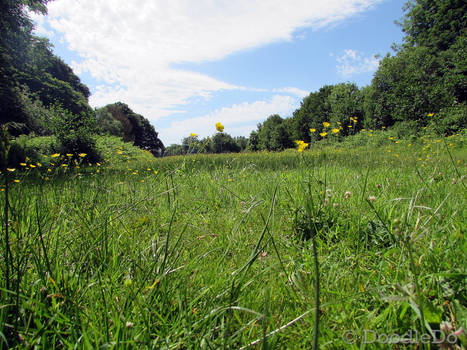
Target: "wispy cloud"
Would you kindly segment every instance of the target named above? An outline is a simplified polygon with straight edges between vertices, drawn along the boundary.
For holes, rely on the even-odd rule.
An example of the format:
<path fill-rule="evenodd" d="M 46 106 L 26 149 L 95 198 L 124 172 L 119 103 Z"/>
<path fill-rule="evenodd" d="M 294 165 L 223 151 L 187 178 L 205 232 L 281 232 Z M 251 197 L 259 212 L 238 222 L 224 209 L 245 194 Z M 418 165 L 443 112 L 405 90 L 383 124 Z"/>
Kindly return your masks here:
<path fill-rule="evenodd" d="M 250 103 L 246 102 L 219 109 L 205 115 L 180 121 L 174 121 L 166 128 L 158 130 L 163 142 L 168 145 L 174 143 L 180 142 L 181 137 L 186 136 L 193 132 L 197 134 L 201 137 L 210 136 L 215 132 L 215 122 L 221 122 L 225 127 L 225 131 L 231 135 L 242 136 L 248 136 L 251 131 L 256 129 L 257 123 L 264 121 L 270 114 L 279 114 L 282 116 L 290 116 L 294 109 L 297 108 L 298 100 L 294 97 L 282 95 L 275 95 L 270 99 L 257 101 Z"/>
<path fill-rule="evenodd" d="M 376 55 L 370 56 L 364 56 L 363 53 L 350 49 L 348 49 L 343 51 L 345 53 L 335 58 L 338 63 L 336 67 L 338 72 L 341 76 L 347 78 L 359 74 L 363 73 L 367 73 L 376 71 L 379 65 L 379 59 Z"/>
<path fill-rule="evenodd" d="M 235 1 L 189 0 L 135 0 L 57 0 L 49 3 L 48 24 L 64 38 L 70 50 L 77 52 L 83 60 L 72 63 L 75 70 L 88 73 L 103 84 L 91 98 L 92 105 L 97 106 L 113 102 L 120 99 L 129 104 L 136 111 L 153 120 L 169 115 L 188 103 L 194 97 L 209 98 L 216 91 L 248 88 L 189 71 L 173 69 L 173 64 L 177 63 L 219 60 L 232 53 L 265 45 L 273 42 L 294 40 L 294 36 L 302 28 L 319 28 L 338 22 L 367 9 L 382 0 L 331 0 L 327 1 L 297 0 L 292 3 L 281 0 L 239 0 Z M 293 95 L 302 94 L 298 90 L 290 91 Z"/>

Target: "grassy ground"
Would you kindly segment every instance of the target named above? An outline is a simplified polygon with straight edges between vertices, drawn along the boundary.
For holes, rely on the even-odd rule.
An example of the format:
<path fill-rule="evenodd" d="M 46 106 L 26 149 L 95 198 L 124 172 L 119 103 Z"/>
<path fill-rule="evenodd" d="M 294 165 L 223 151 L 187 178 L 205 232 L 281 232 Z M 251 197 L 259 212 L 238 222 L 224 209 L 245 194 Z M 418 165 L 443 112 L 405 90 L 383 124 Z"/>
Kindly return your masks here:
<path fill-rule="evenodd" d="M 304 152 L 208 155 L 154 159 L 112 139 L 102 141 L 106 161 L 98 165 L 63 165 L 67 156 L 45 157 L 41 164 L 1 175 L 8 178 L 8 188 L 2 186 L 1 209 L 8 193 L 8 225 L 3 209 L 2 218 L 0 342 L 2 347 L 70 348 L 157 348 L 165 349 L 270 348 L 312 348 L 319 316 L 319 343 L 321 349 L 396 348 L 438 348 L 419 338 L 443 329 L 458 346 L 467 346 L 465 335 L 458 331 L 467 328 L 466 250 L 466 156 L 465 135 L 442 139 L 427 136 L 414 142 L 389 139 L 390 134 L 380 132 L 374 140 L 366 136 L 336 145 L 322 144 Z M 388 344 L 385 335 L 404 335 L 411 331 L 415 345 Z M 320 306 L 316 315 L 318 281 Z"/>

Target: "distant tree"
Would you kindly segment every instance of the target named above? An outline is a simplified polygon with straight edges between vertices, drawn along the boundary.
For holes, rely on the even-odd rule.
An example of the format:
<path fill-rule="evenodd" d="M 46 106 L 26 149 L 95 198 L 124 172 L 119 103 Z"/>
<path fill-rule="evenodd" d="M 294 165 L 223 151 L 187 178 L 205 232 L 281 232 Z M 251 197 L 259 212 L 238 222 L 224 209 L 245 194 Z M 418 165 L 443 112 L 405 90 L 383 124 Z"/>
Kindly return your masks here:
<path fill-rule="evenodd" d="M 239 152 L 240 148 L 232 137 L 228 134 L 224 132 L 217 132 L 211 139 L 212 149 L 214 153 L 228 153 L 233 152 L 231 153 Z"/>
<path fill-rule="evenodd" d="M 310 93 L 309 95 L 302 100 L 300 107 L 293 114 L 290 132 L 293 140 L 302 140 L 308 143 L 308 142 L 317 140 L 319 137 L 317 133 L 310 133 L 310 128 L 318 129 L 321 128 L 324 121 L 329 121 L 330 117 L 331 109 L 328 98 L 332 90 L 333 86 L 331 85 L 325 85 L 319 89 L 319 91 Z"/>
<path fill-rule="evenodd" d="M 329 120 L 333 126 L 337 127 L 339 124 L 342 128 L 339 134 L 345 136 L 353 134 L 360 129 L 363 122 L 363 95 L 355 83 L 341 83 L 332 87 L 331 93 L 329 94 L 328 98 L 331 111 Z"/>
<path fill-rule="evenodd" d="M 275 114 L 268 117 L 267 120 L 258 127 L 258 148 L 262 150 L 268 150 L 273 151 L 282 150 L 293 146 L 290 133 L 289 132 L 283 118 L 276 114 Z"/>
<path fill-rule="evenodd" d="M 248 142 L 248 138 L 247 138 L 243 136 L 238 136 L 233 138 L 235 142 L 238 146 L 240 150 L 241 151 L 242 151 L 246 150 Z"/>
<path fill-rule="evenodd" d="M 136 146 L 149 151 L 156 156 L 161 156 L 164 152 L 165 148 L 162 142 L 158 137 L 158 134 L 148 120 L 141 115 L 134 113 L 126 104 L 119 102 L 111 104 L 96 110 L 98 126 L 101 130 L 110 132 L 110 129 L 104 129 L 108 126 L 114 127 L 115 123 L 109 123 L 108 118 L 109 113 L 121 126 L 121 129 L 123 133 L 122 137 L 125 142 L 132 142 Z"/>
<path fill-rule="evenodd" d="M 252 151 L 258 151 L 259 149 L 258 132 L 256 131 L 252 131 L 249 136 L 247 146 L 247 150 Z"/>

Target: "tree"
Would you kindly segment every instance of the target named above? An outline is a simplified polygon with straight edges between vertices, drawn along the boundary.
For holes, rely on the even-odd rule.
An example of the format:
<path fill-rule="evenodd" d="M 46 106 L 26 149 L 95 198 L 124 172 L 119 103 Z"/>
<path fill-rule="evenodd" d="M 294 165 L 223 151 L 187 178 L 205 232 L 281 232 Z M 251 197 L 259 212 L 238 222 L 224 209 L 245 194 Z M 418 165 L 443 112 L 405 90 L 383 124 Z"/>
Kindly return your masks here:
<path fill-rule="evenodd" d="M 299 109 L 296 110 L 293 114 L 290 131 L 291 138 L 295 140 L 302 140 L 305 142 L 315 141 L 318 136 L 309 132 L 310 128 L 319 129 L 324 121 L 329 121 L 329 116 L 331 112 L 331 109 L 328 98 L 332 90 L 333 85 L 325 85 L 319 89 L 319 91 L 310 93 L 307 97 L 304 98 Z"/>
<path fill-rule="evenodd" d="M 98 126 L 103 132 L 110 132 L 110 129 L 104 129 L 110 125 L 113 128 L 117 124 L 108 122 L 108 116 L 110 115 L 116 122 L 120 123 L 120 128 L 117 130 L 122 130 L 123 134 L 122 137 L 125 142 L 132 142 L 136 146 L 149 151 L 156 156 L 162 156 L 164 152 L 165 148 L 162 142 L 158 137 L 158 134 L 148 120 L 141 115 L 133 112 L 126 104 L 119 102 L 111 104 L 96 110 Z"/>
<path fill-rule="evenodd" d="M 264 150 L 270 150 L 275 151 L 285 149 L 293 146 L 291 138 L 289 131 L 286 126 L 283 118 L 276 114 L 275 114 L 268 117 L 266 121 L 262 124 L 258 126 L 258 145 L 259 149 Z"/>
<path fill-rule="evenodd" d="M 344 136 L 355 134 L 360 128 L 362 124 L 363 114 L 363 95 L 355 83 L 341 83 L 332 87 L 331 93 L 329 94 L 328 99 L 331 110 L 329 122 L 337 127 L 338 125 L 342 127 L 340 134 Z M 354 122 L 355 119 L 358 122 Z"/>

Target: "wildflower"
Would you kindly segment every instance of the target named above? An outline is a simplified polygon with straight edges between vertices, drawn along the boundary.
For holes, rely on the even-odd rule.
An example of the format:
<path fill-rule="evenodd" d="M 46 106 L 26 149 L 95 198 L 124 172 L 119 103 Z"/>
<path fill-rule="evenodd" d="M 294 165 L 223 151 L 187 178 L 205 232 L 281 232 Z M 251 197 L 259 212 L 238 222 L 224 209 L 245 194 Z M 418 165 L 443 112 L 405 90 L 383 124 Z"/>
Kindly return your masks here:
<path fill-rule="evenodd" d="M 315 128 L 311 128 L 309 129 L 311 133 L 315 133 L 316 131 L 316 129 Z"/>
<path fill-rule="evenodd" d="M 122 154 L 122 151 L 121 150 L 117 150 L 116 153 L 120 155 Z"/>
<path fill-rule="evenodd" d="M 382 186 L 382 185 L 378 183 L 377 185 L 376 183 L 376 186 L 379 190 Z"/>
<path fill-rule="evenodd" d="M 322 132 L 319 134 L 321 137 L 325 137 L 327 134 L 327 132 Z"/>
<path fill-rule="evenodd" d="M 346 198 L 344 199 L 349 199 L 351 196 L 351 192 L 350 191 L 346 191 L 344 197 Z"/>
<path fill-rule="evenodd" d="M 156 170 L 154 170 L 154 174 L 157 175 L 158 171 Z"/>
<path fill-rule="evenodd" d="M 7 168 L 5 169 L 9 172 L 13 172 L 17 169 L 13 168 Z"/>
<path fill-rule="evenodd" d="M 339 129 L 337 128 L 333 128 L 332 131 L 332 133 L 337 134 L 339 131 Z"/>
<path fill-rule="evenodd" d="M 55 153 L 51 155 L 51 158 L 55 158 L 60 156 L 60 154 L 59 153 Z"/>
<path fill-rule="evenodd" d="M 49 167 L 47 170 L 47 172 L 51 172 L 52 171 Z"/>
<path fill-rule="evenodd" d="M 43 165 L 39 162 L 36 163 L 37 167 L 41 167 Z"/>
<path fill-rule="evenodd" d="M 148 290 L 152 289 L 158 284 L 159 280 L 160 279 L 156 279 L 152 285 L 147 287 Z"/>
<path fill-rule="evenodd" d="M 17 179 L 14 179 L 13 182 L 18 183 L 21 181 Z"/>
<path fill-rule="evenodd" d="M 429 117 L 433 117 L 434 115 L 434 113 L 428 113 L 427 116 Z"/>
<path fill-rule="evenodd" d="M 352 125 L 348 125 L 348 128 L 352 128 Z"/>
<path fill-rule="evenodd" d="M 31 167 L 29 168 L 35 168 L 36 166 L 32 164 L 28 165 Z"/>
<path fill-rule="evenodd" d="M 369 196 L 368 199 L 370 202 L 374 202 L 376 199 L 376 197 L 374 196 Z"/>
<path fill-rule="evenodd" d="M 67 157 L 71 157 L 74 155 L 70 153 L 67 153 L 66 155 Z"/>
<path fill-rule="evenodd" d="M 134 323 L 129 321 L 127 321 L 125 325 L 127 329 L 128 328 L 133 328 L 134 327 Z"/>
<path fill-rule="evenodd" d="M 88 154 L 84 153 L 81 153 L 77 155 L 82 158 L 86 156 Z"/>
<path fill-rule="evenodd" d="M 216 130 L 220 132 L 223 132 L 224 128 L 224 126 L 219 122 L 218 122 L 214 125 L 216 126 Z"/>
<path fill-rule="evenodd" d="M 232 182 L 232 179 L 230 178 L 229 177 L 227 181 L 229 182 Z"/>
<path fill-rule="evenodd" d="M 25 163 L 20 163 L 20 165 L 24 167 L 28 165 Z"/>
<path fill-rule="evenodd" d="M 361 132 L 365 132 L 367 130 L 365 129 L 361 129 Z M 370 131 L 371 131 L 371 130 L 370 129 Z"/>
<path fill-rule="evenodd" d="M 191 137 L 195 137 L 198 135 L 195 133 L 191 133 L 190 135 Z M 216 127 L 217 129 L 217 126 Z"/>
<path fill-rule="evenodd" d="M 328 128 L 330 125 L 330 123 L 328 122 L 323 122 L 323 126 L 326 128 Z"/>

